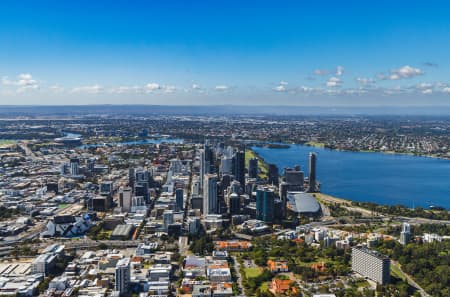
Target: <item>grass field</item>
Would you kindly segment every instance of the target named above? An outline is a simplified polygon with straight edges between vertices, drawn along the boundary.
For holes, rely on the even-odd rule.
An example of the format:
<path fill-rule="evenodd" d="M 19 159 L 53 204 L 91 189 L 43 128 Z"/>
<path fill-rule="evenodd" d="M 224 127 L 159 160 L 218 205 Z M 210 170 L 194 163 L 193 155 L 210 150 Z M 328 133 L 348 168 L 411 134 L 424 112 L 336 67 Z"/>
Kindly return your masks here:
<path fill-rule="evenodd" d="M 0 148 L 3 148 L 8 147 L 17 143 L 16 142 L 15 140 L 8 140 L 0 139 Z"/>
<path fill-rule="evenodd" d="M 260 268 L 244 268 L 244 273 L 245 271 L 246 278 L 251 278 L 258 277 L 261 273 L 262 272 Z"/>
<path fill-rule="evenodd" d="M 262 292 L 266 292 L 269 291 L 269 284 L 268 282 L 264 282 L 261 286 L 260 288 Z"/>
<path fill-rule="evenodd" d="M 306 142 L 305 145 L 306 145 L 319 148 L 324 148 L 325 146 L 325 144 L 323 143 L 311 141 L 310 142 Z"/>

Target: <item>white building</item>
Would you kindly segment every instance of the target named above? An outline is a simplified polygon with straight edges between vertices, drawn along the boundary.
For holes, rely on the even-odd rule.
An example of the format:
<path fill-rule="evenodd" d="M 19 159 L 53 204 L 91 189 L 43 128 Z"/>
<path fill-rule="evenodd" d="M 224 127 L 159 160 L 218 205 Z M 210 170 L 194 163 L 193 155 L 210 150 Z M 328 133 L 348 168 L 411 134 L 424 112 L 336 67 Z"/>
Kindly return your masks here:
<path fill-rule="evenodd" d="M 352 250 L 352 270 L 366 277 L 383 285 L 389 283 L 390 279 L 390 260 L 388 257 L 381 254 L 373 250 L 368 249 L 364 247 L 354 247 Z"/>

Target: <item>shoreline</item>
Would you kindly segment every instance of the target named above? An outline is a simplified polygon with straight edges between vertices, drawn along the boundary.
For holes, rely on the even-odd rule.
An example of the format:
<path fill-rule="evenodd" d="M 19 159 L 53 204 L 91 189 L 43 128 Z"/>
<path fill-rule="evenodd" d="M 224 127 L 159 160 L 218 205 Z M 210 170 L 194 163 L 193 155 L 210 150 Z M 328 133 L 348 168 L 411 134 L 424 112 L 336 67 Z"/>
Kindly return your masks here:
<path fill-rule="evenodd" d="M 311 141 L 300 143 L 288 141 L 281 142 L 276 142 L 276 144 L 298 145 L 312 147 L 310 148 L 315 148 L 342 152 L 365 153 L 377 153 L 389 155 L 409 156 L 414 157 L 421 157 L 426 158 L 446 160 L 450 160 L 450 155 L 449 157 L 426 154 L 418 154 L 410 152 L 382 151 L 384 150 L 365 150 L 361 149 L 355 150 L 347 149 L 333 148 L 327 147 L 325 143 Z M 265 144 L 271 144 L 271 142 L 262 142 Z M 286 149 L 284 148 L 273 148 L 276 149 Z M 270 146 L 266 146 L 264 147 L 271 148 Z"/>
<path fill-rule="evenodd" d="M 323 143 L 305 142 L 307 143 L 290 143 L 293 145 L 299 145 L 308 146 L 314 148 L 326 149 L 331 150 L 343 152 L 367 153 L 377 153 L 389 155 L 397 155 L 404 156 L 419 157 L 435 159 L 450 160 L 450 156 L 448 157 L 439 156 L 433 155 L 419 154 L 404 152 L 389 151 L 375 150 L 350 150 L 346 149 L 332 148 L 328 147 Z"/>
<path fill-rule="evenodd" d="M 372 203 L 378 206 L 385 207 L 391 207 L 397 205 L 399 205 L 411 211 L 415 210 L 414 209 L 406 205 L 398 204 L 392 204 L 394 205 L 386 204 L 382 204 L 374 202 L 368 201 L 361 201 L 338 197 L 325 193 L 320 192 L 316 194 L 324 195 L 327 198 L 336 202 L 337 203 L 341 203 L 345 204 L 349 206 L 353 206 L 352 203 Z M 266 162 L 264 158 L 260 156 L 257 152 L 250 148 L 245 149 L 251 151 L 254 156 L 263 164 L 262 167 L 268 168 L 268 162 Z M 424 210 L 429 211 L 434 211 L 431 209 L 427 208 L 423 208 Z M 450 210 L 446 208 L 445 207 L 443 211 L 445 211 L 450 212 Z"/>

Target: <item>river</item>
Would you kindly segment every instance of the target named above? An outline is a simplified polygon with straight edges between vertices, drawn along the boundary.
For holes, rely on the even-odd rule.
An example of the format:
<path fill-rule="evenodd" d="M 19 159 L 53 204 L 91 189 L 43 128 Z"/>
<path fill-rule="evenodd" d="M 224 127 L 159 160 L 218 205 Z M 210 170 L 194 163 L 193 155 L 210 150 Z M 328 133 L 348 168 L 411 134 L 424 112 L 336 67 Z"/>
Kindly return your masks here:
<path fill-rule="evenodd" d="M 252 149 L 268 163 L 273 163 L 277 165 L 281 173 L 285 167 L 292 167 L 297 164 L 308 174 L 308 152 L 317 152 L 317 178 L 321 184 L 321 192 L 342 198 L 358 201 L 368 201 L 380 204 L 387 204 L 392 205 L 399 204 L 409 207 L 415 207 L 419 206 L 427 208 L 431 205 L 440 206 L 450 209 L 450 160 L 394 154 L 338 151 L 301 145 L 291 145 L 290 148 L 284 149 L 261 147 L 252 147 Z"/>

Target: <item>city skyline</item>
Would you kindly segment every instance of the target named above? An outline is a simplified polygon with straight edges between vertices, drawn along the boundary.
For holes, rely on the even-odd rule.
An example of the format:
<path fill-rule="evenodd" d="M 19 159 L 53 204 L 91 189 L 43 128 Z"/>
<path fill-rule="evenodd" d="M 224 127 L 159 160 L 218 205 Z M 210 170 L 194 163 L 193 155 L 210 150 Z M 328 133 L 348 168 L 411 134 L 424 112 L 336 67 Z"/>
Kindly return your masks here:
<path fill-rule="evenodd" d="M 370 6 L 352 1 L 346 7 L 329 1 L 314 3 L 288 1 L 281 5 L 273 2 L 251 2 L 186 3 L 179 1 L 148 3 L 140 0 L 130 5 L 123 1 L 91 3 L 85 0 L 74 3 L 20 1 L 7 1 L 0 4 L 0 105 L 136 104 L 195 105 L 288 105 L 321 106 L 368 106 L 447 105 L 450 97 L 450 66 L 448 61 L 450 24 L 448 17 L 449 4 L 441 1 L 435 5 L 402 1 L 380 1 Z"/>

